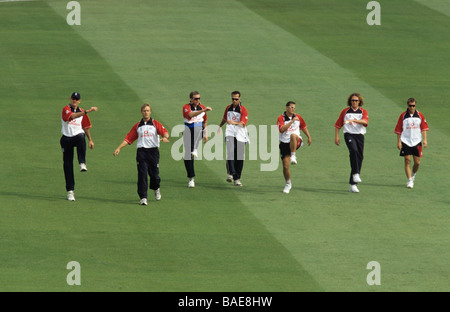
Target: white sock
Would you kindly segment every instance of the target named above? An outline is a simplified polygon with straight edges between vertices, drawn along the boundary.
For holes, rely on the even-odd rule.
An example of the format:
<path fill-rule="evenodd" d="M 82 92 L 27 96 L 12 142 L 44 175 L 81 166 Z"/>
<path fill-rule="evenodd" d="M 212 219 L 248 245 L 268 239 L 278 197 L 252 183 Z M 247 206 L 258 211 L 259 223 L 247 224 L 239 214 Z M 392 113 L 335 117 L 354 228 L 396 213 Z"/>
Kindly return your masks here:
<path fill-rule="evenodd" d="M 286 185 L 287 184 L 291 185 L 291 180 L 290 179 L 286 181 Z"/>
<path fill-rule="evenodd" d="M 296 156 L 296 152 L 291 152 L 291 157 L 294 156 Z"/>

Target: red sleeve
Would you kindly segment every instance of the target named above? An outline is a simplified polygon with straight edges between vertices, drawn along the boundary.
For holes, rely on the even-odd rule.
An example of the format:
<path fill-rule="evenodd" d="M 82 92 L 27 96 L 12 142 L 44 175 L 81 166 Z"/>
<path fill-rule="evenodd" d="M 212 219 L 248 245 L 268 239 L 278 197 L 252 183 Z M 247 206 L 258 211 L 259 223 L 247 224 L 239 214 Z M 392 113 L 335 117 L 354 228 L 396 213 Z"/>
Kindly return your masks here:
<path fill-rule="evenodd" d="M 69 106 L 65 106 L 62 111 L 62 120 L 66 122 L 69 122 L 70 121 L 70 117 L 72 114 L 72 112 Z"/>
<path fill-rule="evenodd" d="M 185 104 L 183 107 L 183 118 L 190 120 L 188 119 L 190 119 L 189 114 L 191 111 L 190 106 L 189 104 Z"/>
<path fill-rule="evenodd" d="M 223 117 L 223 121 L 227 121 L 227 113 L 230 106 L 231 105 L 228 105 L 225 110 Z"/>
<path fill-rule="evenodd" d="M 399 117 L 395 128 L 394 133 L 399 134 L 401 134 L 403 131 L 403 121 L 405 113 L 402 113 Z"/>
<path fill-rule="evenodd" d="M 284 125 L 284 119 L 283 115 L 280 115 L 277 120 L 277 124 L 279 131 L 280 133 L 281 131 L 281 129 Z"/>
<path fill-rule="evenodd" d="M 124 140 L 129 144 L 131 144 L 138 138 L 138 134 L 137 130 L 139 123 L 139 122 L 135 124 L 130 131 L 126 136 Z"/>
<path fill-rule="evenodd" d="M 207 115 L 206 111 L 205 111 L 203 119 L 203 122 L 206 123 L 207 121 Z M 200 103 L 200 107 L 202 108 L 203 111 L 205 108 L 205 106 L 201 104 Z"/>
<path fill-rule="evenodd" d="M 168 134 L 167 128 L 166 130 L 162 124 L 155 120 L 153 120 L 153 123 L 156 129 L 157 129 L 157 133 L 162 136 L 166 133 Z"/>
<path fill-rule="evenodd" d="M 419 115 L 422 121 L 421 122 L 421 131 L 428 131 L 429 129 L 429 127 L 425 118 L 425 117 L 422 113 L 418 112 Z"/>
<path fill-rule="evenodd" d="M 298 117 L 300 121 L 300 130 L 302 130 L 306 129 L 306 124 L 302 117 L 300 115 L 296 114 L 297 118 Z"/>
<path fill-rule="evenodd" d="M 341 129 L 344 124 L 344 119 L 346 112 L 349 109 L 345 108 L 347 109 L 343 109 L 340 114 L 335 124 L 335 128 L 340 129 Z"/>
<path fill-rule="evenodd" d="M 247 124 L 248 120 L 248 113 L 246 108 L 242 106 L 241 107 L 241 114 L 240 123 L 241 121 L 244 125 L 245 126 Z"/>
<path fill-rule="evenodd" d="M 363 109 L 362 110 L 363 113 L 362 120 L 365 120 L 367 123 L 368 124 L 363 126 L 366 127 L 368 126 L 369 119 L 367 110 Z"/>
<path fill-rule="evenodd" d="M 92 127 L 90 120 L 88 116 L 89 115 L 83 115 L 82 118 L 82 129 L 88 129 Z"/>

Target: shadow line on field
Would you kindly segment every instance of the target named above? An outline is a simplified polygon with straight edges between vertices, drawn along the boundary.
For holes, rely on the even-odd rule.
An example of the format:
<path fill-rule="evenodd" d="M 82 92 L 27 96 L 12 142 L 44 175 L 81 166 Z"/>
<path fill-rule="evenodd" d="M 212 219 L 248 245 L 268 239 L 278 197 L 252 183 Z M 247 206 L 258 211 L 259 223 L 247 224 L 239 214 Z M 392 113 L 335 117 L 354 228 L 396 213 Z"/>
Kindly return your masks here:
<path fill-rule="evenodd" d="M 54 202 L 63 201 L 68 202 L 66 195 L 61 195 L 59 194 L 54 196 L 46 195 L 41 195 L 28 193 L 10 192 L 4 192 L 0 191 L 0 196 L 6 196 L 23 198 L 28 199 L 42 200 Z M 83 195 L 77 196 L 76 191 L 75 194 L 76 199 L 75 202 L 83 200 L 87 200 L 103 202 L 112 203 L 132 204 L 138 202 L 138 199 L 134 200 L 135 201 L 120 199 L 109 199 L 97 197 L 81 196 Z"/>

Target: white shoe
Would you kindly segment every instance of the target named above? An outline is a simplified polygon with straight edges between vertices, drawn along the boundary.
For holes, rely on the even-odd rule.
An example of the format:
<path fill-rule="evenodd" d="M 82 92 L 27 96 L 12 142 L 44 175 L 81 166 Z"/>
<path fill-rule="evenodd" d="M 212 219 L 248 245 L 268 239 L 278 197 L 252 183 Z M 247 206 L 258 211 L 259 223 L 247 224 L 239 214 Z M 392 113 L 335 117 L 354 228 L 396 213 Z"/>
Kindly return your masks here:
<path fill-rule="evenodd" d="M 86 172 L 87 170 L 86 164 L 85 163 L 81 163 L 80 166 L 80 172 Z"/>
<path fill-rule="evenodd" d="M 411 178 L 414 183 L 415 179 L 416 173 L 413 173 L 411 177 Z"/>
<path fill-rule="evenodd" d="M 359 193 L 359 189 L 357 188 L 356 184 L 352 185 L 350 187 L 350 192 L 355 193 Z"/>
<path fill-rule="evenodd" d="M 240 180 L 241 179 L 236 179 L 238 180 L 234 180 L 234 184 L 235 186 L 239 186 L 242 187 L 243 186 Z"/>
<path fill-rule="evenodd" d="M 292 186 L 290 185 L 292 184 L 286 184 L 283 190 L 283 194 L 284 193 L 288 194 L 289 193 Z"/>
<path fill-rule="evenodd" d="M 359 174 L 353 174 L 352 179 L 353 177 L 353 182 L 356 183 L 361 183 L 362 181 Z"/>
<path fill-rule="evenodd" d="M 291 155 L 290 165 L 291 164 L 297 164 L 297 160 L 295 155 Z"/>
<path fill-rule="evenodd" d="M 193 159 L 198 157 L 198 154 L 196 149 L 192 151 L 191 154 L 191 155 Z"/>
<path fill-rule="evenodd" d="M 189 182 L 188 183 L 188 188 L 194 188 L 195 187 L 195 183 L 194 178 L 190 178 Z"/>
<path fill-rule="evenodd" d="M 406 187 L 410 189 L 412 189 L 414 186 L 414 182 L 413 178 L 410 178 L 407 183 Z"/>
<path fill-rule="evenodd" d="M 72 191 L 68 191 L 67 198 L 69 201 L 75 201 L 74 192 Z"/>
<path fill-rule="evenodd" d="M 147 198 L 142 198 L 140 201 L 140 205 L 147 205 Z"/>
<path fill-rule="evenodd" d="M 158 201 L 162 199 L 161 198 L 160 188 L 158 188 L 158 189 L 154 191 L 155 195 L 155 199 Z"/>
<path fill-rule="evenodd" d="M 227 177 L 226 181 L 229 182 L 233 182 L 233 176 L 231 175 L 227 175 Z"/>

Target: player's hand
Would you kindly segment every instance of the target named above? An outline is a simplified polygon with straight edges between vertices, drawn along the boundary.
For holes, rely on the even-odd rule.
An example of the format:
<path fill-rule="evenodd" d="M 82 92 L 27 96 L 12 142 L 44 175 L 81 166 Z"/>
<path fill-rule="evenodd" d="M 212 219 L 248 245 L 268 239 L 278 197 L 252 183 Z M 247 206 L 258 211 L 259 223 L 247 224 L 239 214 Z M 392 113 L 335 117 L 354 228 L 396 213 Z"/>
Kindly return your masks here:
<path fill-rule="evenodd" d="M 397 145 L 398 150 L 401 150 L 402 149 L 402 145 L 401 142 L 398 142 Z"/>
<path fill-rule="evenodd" d="M 98 111 L 98 108 L 96 107 L 92 107 L 89 109 L 85 111 L 88 113 L 94 111 Z"/>
<path fill-rule="evenodd" d="M 422 144 L 425 149 L 427 146 L 427 140 L 423 140 Z"/>
<path fill-rule="evenodd" d="M 212 111 L 212 108 L 210 107 L 206 107 L 205 110 L 208 111 Z"/>
<path fill-rule="evenodd" d="M 338 147 L 340 144 L 340 140 L 337 136 L 335 139 L 335 143 Z"/>
<path fill-rule="evenodd" d="M 206 135 L 203 139 L 203 143 L 206 143 L 208 141 L 208 137 Z"/>
<path fill-rule="evenodd" d="M 113 156 L 116 156 L 120 153 L 120 149 L 118 148 L 114 151 Z"/>
<path fill-rule="evenodd" d="M 220 126 L 217 131 L 217 133 L 219 136 L 222 132 L 222 128 Z"/>
<path fill-rule="evenodd" d="M 307 143 L 308 146 L 312 145 L 311 144 L 311 138 L 308 138 Z"/>
<path fill-rule="evenodd" d="M 94 147 L 94 143 L 91 139 L 89 142 L 89 148 L 92 150 Z"/>
<path fill-rule="evenodd" d="M 160 141 L 168 143 L 169 142 L 170 142 L 168 138 L 164 137 L 162 137 Z"/>

